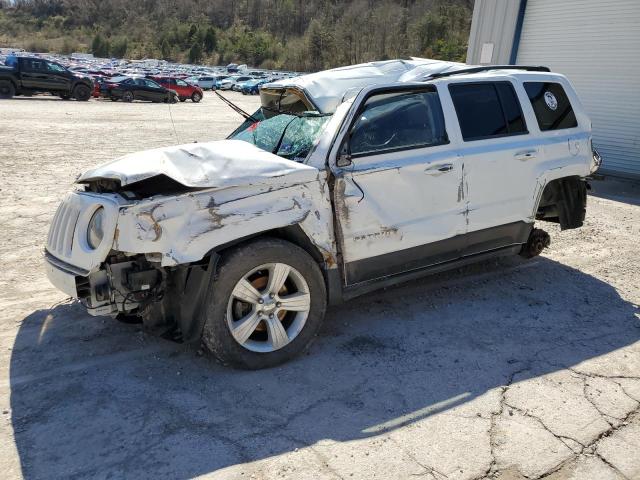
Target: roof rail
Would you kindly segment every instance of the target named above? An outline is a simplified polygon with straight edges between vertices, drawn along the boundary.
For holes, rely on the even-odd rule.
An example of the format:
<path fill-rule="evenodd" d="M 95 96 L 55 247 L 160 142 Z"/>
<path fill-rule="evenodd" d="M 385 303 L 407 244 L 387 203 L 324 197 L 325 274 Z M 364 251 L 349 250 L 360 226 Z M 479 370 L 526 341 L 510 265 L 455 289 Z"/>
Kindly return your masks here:
<path fill-rule="evenodd" d="M 548 67 L 542 66 L 505 65 L 490 65 L 486 66 L 481 66 L 443 72 L 426 75 L 425 79 L 433 79 L 447 77 L 455 75 L 476 73 L 494 70 L 520 70 L 529 71 L 548 72 L 552 71 Z"/>

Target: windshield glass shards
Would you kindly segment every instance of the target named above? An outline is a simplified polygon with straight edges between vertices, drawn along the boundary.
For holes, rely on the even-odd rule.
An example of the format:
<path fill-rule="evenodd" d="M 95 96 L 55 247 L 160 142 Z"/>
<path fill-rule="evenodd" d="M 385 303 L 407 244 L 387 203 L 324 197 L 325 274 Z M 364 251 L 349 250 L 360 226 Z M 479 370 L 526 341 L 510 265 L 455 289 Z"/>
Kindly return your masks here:
<path fill-rule="evenodd" d="M 235 131 L 227 138 L 245 141 L 284 158 L 300 162 L 305 160 L 324 126 L 329 119 L 331 115 L 323 115 L 316 112 L 305 112 L 294 115 L 285 113 L 275 114 L 271 111 L 261 108 L 251 116 L 255 121 L 248 119 Z"/>

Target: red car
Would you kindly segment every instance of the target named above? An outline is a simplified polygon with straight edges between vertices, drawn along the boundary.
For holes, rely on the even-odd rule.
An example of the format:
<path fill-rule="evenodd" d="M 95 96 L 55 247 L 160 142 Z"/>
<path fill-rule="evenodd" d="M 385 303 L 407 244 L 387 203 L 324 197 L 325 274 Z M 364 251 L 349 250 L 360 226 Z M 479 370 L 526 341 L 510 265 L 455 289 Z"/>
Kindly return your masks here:
<path fill-rule="evenodd" d="M 194 103 L 198 103 L 203 97 L 203 90 L 199 87 L 195 85 L 192 85 L 181 79 L 173 77 L 152 76 L 151 78 L 164 87 L 168 89 L 173 90 L 177 93 L 180 101 L 183 102 L 190 98 Z"/>

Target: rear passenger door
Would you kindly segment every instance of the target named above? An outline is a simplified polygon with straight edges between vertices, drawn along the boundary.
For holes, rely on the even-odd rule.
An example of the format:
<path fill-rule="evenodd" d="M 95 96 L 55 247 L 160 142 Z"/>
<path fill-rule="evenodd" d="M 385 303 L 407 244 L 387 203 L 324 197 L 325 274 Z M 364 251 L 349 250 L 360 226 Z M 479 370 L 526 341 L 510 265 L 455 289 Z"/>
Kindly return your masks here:
<path fill-rule="evenodd" d="M 468 226 L 465 254 L 475 254 L 527 241 L 532 222 L 532 198 L 536 189 L 537 165 L 544 161 L 537 139 L 530 135 L 516 90 L 517 85 L 508 80 L 503 81 L 459 82 L 450 83 L 448 89 L 458 120 L 461 136 L 458 150 L 463 162 L 463 177 L 465 201 L 464 219 Z"/>

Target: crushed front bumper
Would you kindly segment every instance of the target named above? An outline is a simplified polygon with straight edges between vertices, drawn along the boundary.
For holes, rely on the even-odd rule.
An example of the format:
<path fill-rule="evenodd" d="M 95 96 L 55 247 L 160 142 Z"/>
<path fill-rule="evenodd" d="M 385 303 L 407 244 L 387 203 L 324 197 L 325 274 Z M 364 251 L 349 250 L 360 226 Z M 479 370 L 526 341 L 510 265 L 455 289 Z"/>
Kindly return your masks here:
<path fill-rule="evenodd" d="M 85 277 L 90 273 L 72 266 L 58 259 L 45 250 L 45 268 L 48 279 L 55 287 L 71 297 L 78 298 L 76 283 L 76 277 L 81 275 Z"/>

